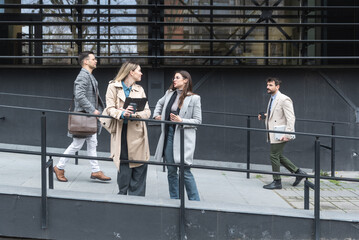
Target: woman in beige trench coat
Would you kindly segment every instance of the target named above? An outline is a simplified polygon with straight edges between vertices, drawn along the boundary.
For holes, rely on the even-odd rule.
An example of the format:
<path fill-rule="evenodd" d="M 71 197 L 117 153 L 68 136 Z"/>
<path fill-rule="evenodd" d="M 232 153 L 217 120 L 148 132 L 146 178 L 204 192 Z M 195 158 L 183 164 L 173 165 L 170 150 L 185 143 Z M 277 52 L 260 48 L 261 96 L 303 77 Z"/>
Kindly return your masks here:
<path fill-rule="evenodd" d="M 111 156 L 118 170 L 118 175 L 117 180 L 119 188 L 119 194 L 123 195 L 127 195 L 145 196 L 146 186 L 147 164 L 133 163 L 121 163 L 121 160 L 131 160 L 148 161 L 150 157 L 147 129 L 145 122 L 128 120 L 129 117 L 147 119 L 150 117 L 151 113 L 147 102 L 143 111 L 138 112 L 134 112 L 132 106 L 128 106 L 126 110 L 123 108 L 126 97 L 137 98 L 145 98 L 146 95 L 142 87 L 135 83 L 141 81 L 142 74 L 141 68 L 138 64 L 131 62 L 125 62 L 122 66 L 114 80 L 110 81 L 106 94 L 106 108 L 107 114 L 117 119 L 116 124 L 111 130 Z"/>

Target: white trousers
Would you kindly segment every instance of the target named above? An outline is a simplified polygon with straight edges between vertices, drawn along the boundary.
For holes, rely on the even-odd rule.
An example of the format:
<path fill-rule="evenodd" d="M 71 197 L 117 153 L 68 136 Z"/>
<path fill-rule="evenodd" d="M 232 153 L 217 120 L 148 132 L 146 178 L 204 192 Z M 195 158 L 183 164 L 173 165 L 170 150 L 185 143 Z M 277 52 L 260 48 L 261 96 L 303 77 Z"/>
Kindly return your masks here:
<path fill-rule="evenodd" d="M 97 144 L 97 134 L 94 134 L 86 138 L 73 138 L 73 141 L 65 151 L 64 154 L 68 154 L 73 155 L 78 151 L 81 149 L 84 144 L 85 140 L 87 144 L 87 155 L 96 157 L 97 155 L 97 148 L 96 150 Z M 70 158 L 61 157 L 57 165 L 56 165 L 58 169 L 64 169 L 66 164 L 69 160 Z M 100 171 L 100 168 L 97 160 L 90 160 L 90 163 L 92 168 L 92 172 L 96 172 Z"/>

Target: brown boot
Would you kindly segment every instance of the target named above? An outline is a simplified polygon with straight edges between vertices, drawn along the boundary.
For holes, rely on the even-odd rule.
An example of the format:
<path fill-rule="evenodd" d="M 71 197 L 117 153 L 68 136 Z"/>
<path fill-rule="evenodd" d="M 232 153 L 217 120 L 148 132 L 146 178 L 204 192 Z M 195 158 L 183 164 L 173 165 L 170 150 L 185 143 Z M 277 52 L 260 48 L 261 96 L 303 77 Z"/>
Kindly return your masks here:
<path fill-rule="evenodd" d="M 64 172 L 66 171 L 58 169 L 56 165 L 54 168 L 54 170 L 55 174 L 57 179 L 58 179 L 58 181 L 62 182 L 66 182 L 68 181 L 66 177 L 64 176 Z"/>
<path fill-rule="evenodd" d="M 91 173 L 91 177 L 89 178 L 94 179 L 98 179 L 102 181 L 109 181 L 112 179 L 109 177 L 105 176 L 103 172 L 101 171 L 97 171 L 99 172 L 95 172 Z"/>

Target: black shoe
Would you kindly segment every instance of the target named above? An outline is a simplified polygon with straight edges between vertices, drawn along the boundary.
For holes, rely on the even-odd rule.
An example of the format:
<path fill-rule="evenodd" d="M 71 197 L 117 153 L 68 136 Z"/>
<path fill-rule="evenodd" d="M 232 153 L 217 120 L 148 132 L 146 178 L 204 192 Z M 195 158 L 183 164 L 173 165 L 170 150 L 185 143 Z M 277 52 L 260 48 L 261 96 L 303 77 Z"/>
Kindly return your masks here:
<path fill-rule="evenodd" d="M 275 180 L 271 183 L 263 186 L 263 188 L 268 189 L 282 189 L 282 187 L 281 180 Z"/>
<path fill-rule="evenodd" d="M 293 186 L 297 186 L 301 181 L 301 180 L 306 177 L 303 176 L 297 176 L 295 182 L 294 180 Z M 299 174 L 307 175 L 308 174 L 300 169 L 299 169 L 294 173 Z"/>

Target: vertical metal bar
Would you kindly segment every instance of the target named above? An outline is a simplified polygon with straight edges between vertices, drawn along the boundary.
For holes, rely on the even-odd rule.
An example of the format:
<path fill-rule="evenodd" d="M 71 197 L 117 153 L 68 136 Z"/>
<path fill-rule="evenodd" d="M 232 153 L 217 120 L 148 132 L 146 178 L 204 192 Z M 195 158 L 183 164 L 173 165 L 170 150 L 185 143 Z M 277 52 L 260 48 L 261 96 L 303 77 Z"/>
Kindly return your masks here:
<path fill-rule="evenodd" d="M 80 6 L 78 9 L 77 7 L 78 15 L 78 19 L 79 25 L 77 25 L 78 33 L 78 39 L 82 39 L 83 37 L 83 31 L 82 33 L 83 29 L 82 30 L 83 26 L 81 22 L 83 21 L 83 16 L 82 12 L 83 10 Z M 81 41 L 79 41 L 77 42 L 78 48 L 78 53 L 81 53 L 83 49 L 83 45 Z M 83 3 L 83 1 L 82 0 L 78 0 L 78 5 L 82 5 Z"/>
<path fill-rule="evenodd" d="M 29 56 L 33 56 L 33 51 L 35 43 L 36 42 L 33 42 L 29 41 Z M 33 25 L 29 25 L 29 39 L 34 38 L 34 27 Z M 34 64 L 34 60 L 36 59 L 33 59 L 29 58 L 29 62 L 30 64 Z"/>
<path fill-rule="evenodd" d="M 269 43 L 267 42 L 266 41 L 264 50 L 265 52 L 265 56 L 268 57 L 269 55 Z M 269 40 L 269 27 L 267 26 L 265 26 L 265 40 Z M 267 57 L 265 60 L 265 65 L 268 65 L 269 63 L 269 61 Z M 265 5 L 268 6 L 269 6 L 269 0 L 266 0 Z M 270 20 L 266 19 L 265 23 L 269 23 L 269 21 Z"/>
<path fill-rule="evenodd" d="M 152 7 L 149 7 L 148 10 L 148 16 L 147 20 L 150 24 L 148 25 L 147 32 L 148 36 L 147 34 L 148 39 L 152 39 L 153 37 L 152 28 L 153 30 L 152 23 L 152 13 L 153 15 Z M 151 41 L 149 41 L 147 42 L 148 56 L 152 56 L 153 50 L 152 51 L 153 42 Z M 151 5 L 153 4 L 153 2 L 152 0 L 148 0 L 148 4 Z M 149 63 L 152 63 L 152 59 L 148 59 Z"/>
<path fill-rule="evenodd" d="M 210 56 L 213 56 L 214 52 L 213 51 L 213 41 L 211 41 L 210 44 Z M 213 39 L 214 37 L 213 29 L 213 25 L 211 25 L 210 28 L 210 39 Z M 210 12 L 210 22 L 213 23 L 213 10 L 211 7 Z M 210 0 L 210 5 L 212 8 L 213 4 L 213 0 Z M 210 59 L 210 65 L 213 65 L 213 59 Z"/>
<path fill-rule="evenodd" d="M 301 9 L 297 11 L 299 12 L 298 13 L 299 23 L 303 23 L 304 17 L 304 11 L 301 11 Z M 299 43 L 298 46 L 299 46 L 298 55 L 300 58 L 303 54 L 303 48 L 304 44 L 303 43 Z M 299 40 L 302 40 L 304 35 L 303 32 L 304 28 L 299 26 L 298 28 L 299 32 Z M 302 65 L 303 61 L 302 59 L 298 59 L 299 65 Z M 300 0 L 299 5 L 301 7 L 303 6 L 303 0 Z"/>
<path fill-rule="evenodd" d="M 54 186 L 53 181 L 53 160 L 51 155 L 48 162 L 49 163 L 48 168 L 49 166 L 48 170 L 49 184 L 49 188 L 51 189 L 55 188 L 52 186 Z"/>
<path fill-rule="evenodd" d="M 159 24 L 161 25 L 158 26 L 158 37 L 156 38 L 164 39 L 165 30 L 164 29 L 164 25 Z M 161 8 L 157 11 L 159 11 L 158 16 L 159 22 L 164 22 L 165 20 L 164 15 L 165 11 L 164 8 Z M 159 52 L 158 56 L 164 56 L 165 54 L 164 49 L 164 43 L 163 41 L 159 41 Z M 164 0 L 159 0 L 158 4 L 162 6 L 165 4 Z M 160 66 L 161 63 L 162 65 L 164 60 L 160 58 L 158 61 Z"/>
<path fill-rule="evenodd" d="M 321 39 L 325 40 L 328 39 L 328 30 L 327 26 L 324 25 L 324 26 L 320 28 L 321 32 Z M 321 56 L 328 56 L 328 46 L 325 42 L 319 45 L 321 48 Z M 328 18 L 327 17 L 328 11 L 323 10 L 322 12 L 321 10 L 321 17 L 319 21 L 321 21 L 321 23 L 326 23 L 328 22 Z M 326 7 L 324 6 L 328 6 L 328 1 L 326 0 L 321 0 L 321 6 Z M 328 61 L 330 60 L 325 59 L 321 59 L 321 63 L 318 64 L 328 64 Z"/>
<path fill-rule="evenodd" d="M 101 42 L 97 42 L 97 56 L 100 56 L 101 54 Z M 100 8 L 97 8 L 97 22 L 100 22 Z M 100 25 L 97 25 L 97 39 L 100 39 Z M 101 60 L 99 57 L 97 60 L 97 64 L 100 65 L 101 61 Z M 101 5 L 100 0 L 97 0 L 97 5 Z"/>
<path fill-rule="evenodd" d="M 43 114 L 41 118 L 41 200 L 42 212 L 41 217 L 42 215 L 42 229 L 46 229 L 47 227 L 47 192 L 46 171 L 46 164 L 47 166 L 46 159 L 46 117 L 44 112 L 41 114 Z"/>
<path fill-rule="evenodd" d="M 336 143 L 336 140 L 333 136 L 331 139 L 331 176 L 334 177 L 335 177 L 335 168 L 336 170 L 335 161 L 335 151 L 336 151 L 335 147 Z M 336 133 L 336 126 L 334 122 L 332 125 L 332 135 L 335 135 Z"/>
<path fill-rule="evenodd" d="M 178 127 L 180 127 L 180 154 L 181 152 L 180 159 L 180 180 L 179 178 L 180 188 L 180 239 L 182 240 L 187 239 L 185 231 L 185 212 L 184 183 L 184 130 L 183 126 L 179 125 Z"/>
<path fill-rule="evenodd" d="M 159 34 L 159 27 L 157 23 L 159 22 L 159 13 L 158 4 L 158 0 L 155 0 L 154 17 L 155 22 L 154 31 L 155 42 L 154 49 L 154 55 L 156 56 L 154 60 L 154 67 L 156 68 L 158 67 L 159 59 L 157 58 L 160 54 L 158 53 L 160 52 L 159 45 L 159 40 L 158 42 Z"/>
<path fill-rule="evenodd" d="M 247 130 L 247 170 L 250 170 L 250 147 L 251 149 L 250 144 L 250 130 Z M 247 128 L 250 128 L 251 127 L 251 123 L 250 116 L 247 116 Z M 247 179 L 251 178 L 250 177 L 250 172 L 247 172 Z"/>
<path fill-rule="evenodd" d="M 37 56 L 42 56 L 43 54 L 43 42 L 39 41 L 41 42 L 35 42 L 34 45 L 34 55 Z M 43 27 L 42 25 L 39 25 L 35 26 L 35 38 L 43 38 Z M 39 14 L 41 21 L 44 21 L 43 14 L 43 9 L 42 6 L 39 10 Z M 39 59 L 34 59 L 35 64 L 42 64 L 43 60 L 42 58 L 37 58 Z M 39 4 L 42 5 L 43 5 L 43 0 L 39 0 Z"/>
<path fill-rule="evenodd" d="M 299 46 L 299 52 L 298 50 L 299 56 L 304 57 L 308 55 L 307 52 L 308 44 L 306 43 L 301 43 L 297 46 Z M 303 26 L 299 26 L 300 36 L 300 40 L 308 40 L 308 28 L 307 28 Z M 299 11 L 300 19 L 300 23 L 307 23 L 308 21 L 308 11 L 302 9 L 300 10 Z M 308 6 L 308 1 L 306 0 L 301 0 L 300 3 L 300 7 L 304 7 Z M 297 61 L 301 62 L 299 63 L 303 65 L 308 62 L 307 61 L 303 59 Z"/>
<path fill-rule="evenodd" d="M 309 191 L 308 180 L 305 180 L 304 185 L 304 209 L 308 210 L 309 208 Z"/>
<path fill-rule="evenodd" d="M 78 165 L 78 158 L 76 156 L 75 161 L 75 165 Z M 77 155 L 78 155 L 78 151 L 74 154 Z"/>
<path fill-rule="evenodd" d="M 314 208 L 315 226 L 315 238 L 316 240 L 320 240 L 320 142 L 319 137 L 317 137 L 315 143 L 315 187 L 314 204 Z"/>

